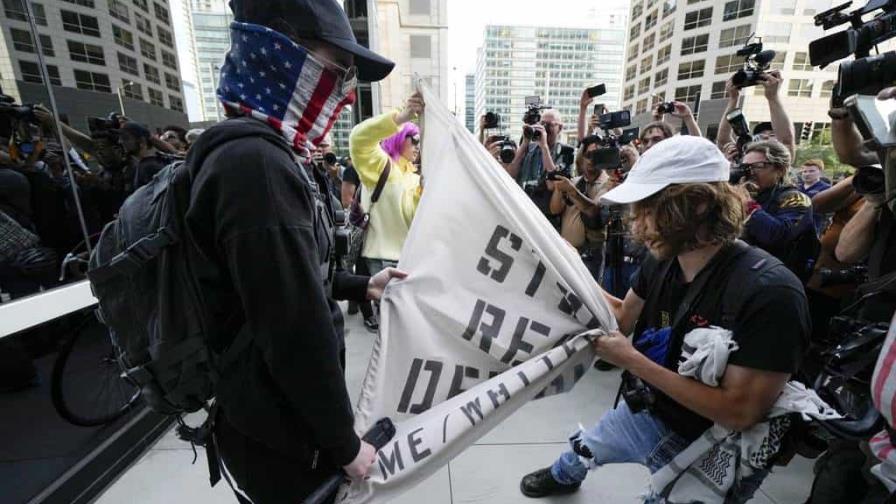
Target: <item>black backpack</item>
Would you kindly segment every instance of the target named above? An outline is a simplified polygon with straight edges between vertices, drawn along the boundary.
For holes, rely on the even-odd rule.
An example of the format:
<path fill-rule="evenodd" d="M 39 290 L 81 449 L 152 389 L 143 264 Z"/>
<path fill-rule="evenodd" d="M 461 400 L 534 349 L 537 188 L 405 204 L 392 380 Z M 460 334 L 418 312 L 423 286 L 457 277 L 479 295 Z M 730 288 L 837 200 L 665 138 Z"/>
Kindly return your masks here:
<path fill-rule="evenodd" d="M 90 258 L 88 276 L 94 296 L 99 300 L 98 317 L 109 329 L 124 376 L 139 387 L 148 406 L 157 413 L 173 415 L 205 408 L 214 394 L 220 368 L 235 360 L 252 342 L 248 331 L 240 331 L 223 353 L 217 354 L 208 346 L 203 298 L 191 272 L 190 259 L 197 260 L 186 234 L 185 215 L 190 203 L 191 187 L 191 165 L 198 167 L 212 150 L 229 141 L 250 136 L 261 136 L 288 152 L 285 141 L 269 128 L 263 131 L 244 122 L 251 119 L 230 119 L 218 126 L 226 127 L 210 136 L 208 131 L 199 139 L 186 160 L 169 164 L 148 183 L 134 192 L 121 206 L 117 219 L 106 225 Z"/>

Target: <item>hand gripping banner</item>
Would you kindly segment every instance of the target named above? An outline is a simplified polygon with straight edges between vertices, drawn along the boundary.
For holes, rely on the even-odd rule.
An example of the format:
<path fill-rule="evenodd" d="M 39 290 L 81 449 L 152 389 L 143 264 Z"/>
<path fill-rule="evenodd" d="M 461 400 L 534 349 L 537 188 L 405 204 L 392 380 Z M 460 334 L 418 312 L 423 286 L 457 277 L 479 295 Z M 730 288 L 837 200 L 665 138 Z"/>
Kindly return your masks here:
<path fill-rule="evenodd" d="M 425 189 L 398 266 L 411 275 L 405 280 L 388 285 L 382 304 L 381 332 L 375 344 L 356 411 L 356 431 L 364 432 L 381 417 L 391 417 L 397 425 L 397 436 L 378 453 L 369 480 L 343 487 L 338 503 L 388 503 L 432 474 L 532 398 L 568 391 L 596 359 L 589 341 L 594 332 L 616 330 L 616 323 L 598 287 L 576 252 L 557 233 L 523 191 L 427 87 L 417 80 L 426 104 L 422 156 Z"/>

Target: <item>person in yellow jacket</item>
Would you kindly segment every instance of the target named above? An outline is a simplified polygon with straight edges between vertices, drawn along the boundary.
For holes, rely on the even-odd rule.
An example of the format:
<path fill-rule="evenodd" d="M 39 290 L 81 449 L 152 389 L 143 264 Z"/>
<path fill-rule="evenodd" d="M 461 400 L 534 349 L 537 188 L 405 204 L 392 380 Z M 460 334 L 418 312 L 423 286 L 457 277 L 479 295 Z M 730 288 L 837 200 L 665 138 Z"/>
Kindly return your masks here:
<path fill-rule="evenodd" d="M 421 178 L 414 165 L 420 150 L 420 130 L 411 120 L 423 112 L 424 104 L 421 94 L 415 93 L 407 99 L 403 110 L 390 112 L 371 118 L 357 125 L 352 131 L 350 137 L 350 147 L 351 157 L 361 182 L 361 203 L 364 210 L 370 212 L 370 218 L 361 255 L 367 265 L 371 275 L 391 266 L 396 265 L 422 193 Z M 383 190 L 377 202 L 371 207 L 371 197 L 382 172 L 389 163 L 391 168 Z"/>

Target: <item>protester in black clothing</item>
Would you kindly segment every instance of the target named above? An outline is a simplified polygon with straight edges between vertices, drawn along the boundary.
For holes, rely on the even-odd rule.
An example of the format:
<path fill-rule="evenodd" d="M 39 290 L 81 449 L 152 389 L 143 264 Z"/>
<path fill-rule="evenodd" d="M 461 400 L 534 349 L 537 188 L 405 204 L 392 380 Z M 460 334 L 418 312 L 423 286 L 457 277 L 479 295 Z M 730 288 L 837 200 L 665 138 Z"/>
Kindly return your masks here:
<path fill-rule="evenodd" d="M 347 211 L 349 210 L 355 193 L 361 183 L 358 175 L 352 164 L 350 158 L 346 158 L 347 162 L 343 173 L 341 187 L 341 197 L 343 208 Z M 360 309 L 362 315 L 365 328 L 370 332 L 376 334 L 379 328 L 378 320 L 374 313 L 372 303 L 366 300 L 358 302 L 350 301 L 347 314 L 352 315 L 357 314 Z M 361 260 L 354 264 L 347 264 L 346 267 L 351 273 L 352 267 L 355 274 L 362 275 L 369 275 L 369 270 L 367 266 L 367 261 Z"/>
<path fill-rule="evenodd" d="M 128 194 L 149 182 L 154 176 L 173 160 L 171 156 L 161 154 L 151 143 L 151 133 L 146 127 L 138 123 L 131 121 L 123 125 L 120 129 L 120 140 L 125 152 L 131 159 L 126 189 Z"/>
<path fill-rule="evenodd" d="M 352 411 L 343 375 L 343 322 L 335 298 L 378 299 L 389 280 L 404 274 L 390 267 L 373 278 L 352 276 L 337 269 L 333 236 L 334 210 L 328 180 L 312 168 L 310 147 L 322 138 L 343 106 L 353 101 L 355 76 L 366 81 L 381 81 L 394 65 L 356 43 L 344 10 L 336 3 L 305 0 L 233 1 L 232 46 L 224 64 L 218 94 L 231 118 L 206 130 L 191 149 L 187 163 L 193 173 L 192 196 L 186 217 L 189 237 L 199 253 L 193 268 L 214 325 L 208 332 L 217 336 L 218 351 L 228 346 L 238 331 L 251 331 L 253 343 L 230 369 L 222 370 L 217 396 L 219 409 L 214 430 L 222 461 L 241 493 L 254 503 L 298 503 L 340 467 L 352 478 L 365 477 L 376 452 L 354 432 Z M 332 85 L 319 90 L 321 121 L 273 121 L 260 119 L 271 112 L 306 108 L 319 82 L 327 80 Z M 231 91 L 269 78 L 272 88 L 287 77 L 291 83 L 287 94 L 240 94 Z M 239 57 L 256 44 L 258 60 Z M 252 62 L 248 70 L 235 71 L 240 61 Z M 263 63 L 267 77 L 263 77 L 254 65 Z M 286 61 L 306 68 L 287 70 Z"/>
<path fill-rule="evenodd" d="M 662 468 L 714 423 L 741 432 L 764 419 L 792 373 L 796 372 L 809 332 L 809 317 L 802 285 L 781 263 L 763 251 L 736 240 L 741 230 L 744 215 L 740 197 L 728 183 L 729 163 L 711 142 L 698 137 L 680 136 L 659 143 L 646 152 L 624 182 L 601 199 L 624 204 L 633 203 L 633 233 L 651 250 L 624 301 L 605 294 L 622 331 L 600 336 L 593 343 L 598 356 L 626 370 L 626 399 L 605 415 L 595 427 L 570 438 L 572 449 L 564 454 L 551 466 L 523 477 L 520 490 L 527 496 L 538 497 L 575 491 L 586 477 L 588 458 L 596 465 L 637 461 L 653 472 Z M 729 329 L 739 349 L 730 354 L 718 388 L 677 373 L 685 335 L 692 330 L 713 326 Z M 768 472 L 767 467 L 730 489 L 725 502 L 744 502 L 752 496 Z M 633 342 L 625 336 L 634 329 Z"/>

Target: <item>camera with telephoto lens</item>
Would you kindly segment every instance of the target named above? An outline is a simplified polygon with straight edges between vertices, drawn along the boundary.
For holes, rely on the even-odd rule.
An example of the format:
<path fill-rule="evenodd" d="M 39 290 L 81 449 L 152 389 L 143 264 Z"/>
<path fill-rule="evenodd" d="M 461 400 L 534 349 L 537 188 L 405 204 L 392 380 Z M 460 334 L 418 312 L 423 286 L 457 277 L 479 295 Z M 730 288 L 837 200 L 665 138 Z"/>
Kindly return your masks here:
<path fill-rule="evenodd" d="M 501 122 L 501 117 L 497 112 L 486 112 L 484 122 L 483 129 L 496 129 L 500 128 Z"/>
<path fill-rule="evenodd" d="M 860 195 L 880 195 L 884 194 L 886 187 L 886 177 L 885 172 L 878 166 L 873 165 L 858 167 L 855 172 L 852 183 L 854 191 Z"/>
<path fill-rule="evenodd" d="M 538 140 L 541 135 L 540 131 L 533 129 L 532 126 L 541 122 L 542 115 L 541 111 L 550 107 L 542 105 L 541 98 L 538 96 L 528 96 L 525 98 L 527 110 L 524 114 L 523 119 L 524 124 L 523 133 L 525 138 L 531 140 Z"/>
<path fill-rule="evenodd" d="M 88 117 L 88 128 L 92 139 L 108 139 L 117 142 L 120 136 L 120 129 L 122 125 L 121 117 L 118 113 L 112 112 L 106 118 L 96 117 Z"/>
<path fill-rule="evenodd" d="M 329 165 L 334 165 L 338 164 L 338 160 L 337 156 L 333 153 L 332 152 L 328 152 L 323 155 L 323 158 L 325 162 Z"/>
<path fill-rule="evenodd" d="M 739 56 L 745 56 L 745 61 L 743 67 L 732 76 L 732 81 L 733 85 L 740 89 L 753 86 L 764 80 L 764 76 L 776 54 L 774 50 L 767 50 L 763 51 L 763 45 L 761 41 L 754 43 L 748 43 L 736 53 Z"/>
<path fill-rule="evenodd" d="M 868 281 L 868 270 L 866 265 L 858 264 L 843 269 L 833 270 L 829 268 L 821 268 L 818 270 L 821 287 L 825 287 L 837 285 L 860 284 Z"/>
<path fill-rule="evenodd" d="M 0 117 L 17 122 L 25 122 L 35 124 L 39 123 L 34 113 L 34 104 L 26 104 L 20 105 L 15 103 L 15 98 L 4 94 L 0 94 Z"/>
<path fill-rule="evenodd" d="M 821 26 L 824 31 L 848 23 L 850 28 L 818 39 L 808 44 L 811 65 L 823 68 L 829 64 L 853 55 L 855 60 L 841 63 L 838 72 L 838 79 L 833 91 L 832 102 L 835 106 L 840 106 L 846 97 L 855 94 L 875 94 L 887 87 L 892 86 L 896 78 L 896 52 L 889 52 L 869 57 L 871 51 L 879 44 L 896 36 L 896 0 L 870 0 L 865 6 L 850 12 L 844 12 L 853 2 L 847 2 L 814 16 L 815 26 Z M 867 21 L 862 19 L 879 9 L 879 13 Z"/>
<path fill-rule="evenodd" d="M 633 140 L 632 133 L 637 134 L 638 128 L 633 128 L 623 131 L 621 136 L 614 135 L 610 130 L 630 125 L 631 121 L 630 112 L 625 110 L 600 115 L 598 119 L 599 126 L 603 131 L 603 135 L 598 135 L 600 147 L 586 154 L 589 160 L 596 169 L 608 171 L 622 169 L 622 162 L 620 154 L 620 147 L 629 143 Z"/>
<path fill-rule="evenodd" d="M 558 159 L 560 162 L 560 167 L 552 172 L 546 172 L 546 180 L 557 180 L 561 177 L 571 179 L 572 177 L 572 165 L 574 164 L 575 156 L 575 150 L 570 146 L 563 145 L 561 148 Z"/>
<path fill-rule="evenodd" d="M 499 157 L 502 163 L 511 163 L 515 157 L 517 148 L 516 144 L 511 140 L 509 136 L 503 135 L 495 135 L 497 136 L 490 137 L 488 143 L 491 144 L 499 141 Z"/>
<path fill-rule="evenodd" d="M 738 166 L 732 167 L 729 182 L 736 185 L 742 178 L 752 175 L 741 163 L 745 147 L 753 140 L 748 123 L 741 109 L 734 109 L 726 115 L 726 119 L 731 127 L 732 131 L 736 138 L 737 152 L 733 162 Z"/>

